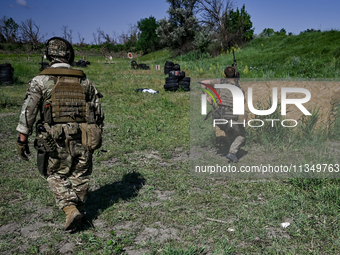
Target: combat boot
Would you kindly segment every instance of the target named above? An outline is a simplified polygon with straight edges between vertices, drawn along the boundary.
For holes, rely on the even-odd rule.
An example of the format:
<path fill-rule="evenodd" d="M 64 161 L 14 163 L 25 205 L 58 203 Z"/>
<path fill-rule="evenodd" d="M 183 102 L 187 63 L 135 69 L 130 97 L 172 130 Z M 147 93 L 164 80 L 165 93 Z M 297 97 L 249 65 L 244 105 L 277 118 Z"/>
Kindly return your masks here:
<path fill-rule="evenodd" d="M 237 163 L 238 161 L 237 156 L 234 154 L 230 152 L 229 152 L 226 157 L 228 157 L 226 158 L 230 161 L 228 162 L 232 161 L 233 163 Z"/>
<path fill-rule="evenodd" d="M 67 230 L 71 230 L 76 228 L 82 217 L 82 215 L 78 210 L 75 205 L 71 205 L 63 208 L 64 213 L 65 211 L 66 217 L 66 221 L 64 229 Z"/>

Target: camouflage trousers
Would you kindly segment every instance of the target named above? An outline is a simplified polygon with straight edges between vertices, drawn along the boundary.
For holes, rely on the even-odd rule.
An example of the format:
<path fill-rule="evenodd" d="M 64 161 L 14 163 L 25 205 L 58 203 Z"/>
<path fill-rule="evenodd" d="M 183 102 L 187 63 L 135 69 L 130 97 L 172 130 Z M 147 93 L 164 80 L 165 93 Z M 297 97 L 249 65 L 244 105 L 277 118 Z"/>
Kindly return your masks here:
<path fill-rule="evenodd" d="M 92 172 L 92 153 L 84 148 L 81 143 L 81 140 L 72 140 L 70 141 L 63 139 L 56 140 L 58 146 L 57 151 L 49 154 L 48 168 L 47 172 L 48 176 L 47 180 L 54 195 L 57 206 L 61 209 L 66 206 L 73 205 L 80 207 L 84 205 L 87 195 L 89 186 L 90 176 Z"/>
<path fill-rule="evenodd" d="M 243 125 L 233 125 L 233 127 L 229 127 L 231 126 L 226 124 L 227 125 L 216 125 L 216 132 L 217 144 L 223 147 L 226 147 L 228 151 L 234 154 L 236 154 L 239 150 L 245 140 L 245 129 Z"/>

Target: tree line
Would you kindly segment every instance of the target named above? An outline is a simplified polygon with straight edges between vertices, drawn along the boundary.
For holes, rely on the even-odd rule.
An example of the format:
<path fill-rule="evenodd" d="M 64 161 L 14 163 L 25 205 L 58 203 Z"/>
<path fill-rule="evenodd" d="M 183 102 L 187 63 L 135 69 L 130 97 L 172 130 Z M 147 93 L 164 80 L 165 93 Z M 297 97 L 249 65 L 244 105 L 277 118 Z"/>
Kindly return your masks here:
<path fill-rule="evenodd" d="M 183 54 L 191 51 L 195 51 L 201 54 L 217 55 L 233 47 L 240 46 L 254 38 L 254 29 L 251 21 L 251 17 L 246 10 L 244 5 L 240 8 L 235 8 L 235 2 L 232 0 L 165 0 L 169 4 L 168 17 L 163 19 L 157 20 L 152 16 L 140 20 L 134 25 L 130 25 L 129 32 L 118 35 L 114 32 L 111 36 L 99 28 L 93 34 L 93 40 L 92 45 L 85 43 L 85 39 L 78 32 L 78 43 L 73 44 L 78 47 L 97 47 L 106 52 L 137 51 L 141 51 L 145 54 L 154 51 L 167 47 L 171 48 L 175 54 Z M 33 50 L 41 47 L 45 39 L 46 35 L 41 33 L 40 28 L 32 19 L 28 19 L 18 24 L 11 18 L 4 16 L 0 21 L 0 43 L 16 43 L 29 44 Z M 62 26 L 62 37 L 73 43 L 73 31 L 66 26 Z M 265 36 L 287 33 L 284 29 L 277 33 L 272 29 L 265 29 L 260 35 Z"/>

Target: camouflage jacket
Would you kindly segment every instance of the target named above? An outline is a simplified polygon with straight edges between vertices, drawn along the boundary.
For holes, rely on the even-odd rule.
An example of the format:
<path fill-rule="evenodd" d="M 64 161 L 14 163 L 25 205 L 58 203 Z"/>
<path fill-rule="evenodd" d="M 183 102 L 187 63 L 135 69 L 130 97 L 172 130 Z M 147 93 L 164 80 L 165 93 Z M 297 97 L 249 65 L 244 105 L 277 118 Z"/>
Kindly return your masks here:
<path fill-rule="evenodd" d="M 24 101 L 21 112 L 18 125 L 16 129 L 19 133 L 30 135 L 32 134 L 33 126 L 35 122 L 37 115 L 41 110 L 43 101 L 44 99 L 44 95 L 51 93 L 52 90 L 55 84 L 53 79 L 50 79 L 50 75 L 38 75 L 28 82 L 26 95 Z M 95 106 L 96 124 L 103 126 L 104 116 L 103 110 L 101 106 L 100 99 L 101 95 L 97 90 L 92 82 L 85 77 L 81 80 L 81 84 L 84 89 L 86 97 L 86 102 L 93 102 Z M 56 63 L 51 66 L 52 68 L 61 67 L 65 67 L 71 69 L 71 67 L 69 64 L 61 63 Z M 63 124 L 54 124 L 57 126 Z"/>

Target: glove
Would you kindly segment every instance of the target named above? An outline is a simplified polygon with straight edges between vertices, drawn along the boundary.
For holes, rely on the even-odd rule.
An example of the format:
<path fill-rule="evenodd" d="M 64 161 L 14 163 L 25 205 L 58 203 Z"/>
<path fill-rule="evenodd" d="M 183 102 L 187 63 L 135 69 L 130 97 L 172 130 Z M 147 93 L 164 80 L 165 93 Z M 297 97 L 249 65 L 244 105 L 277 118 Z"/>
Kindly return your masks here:
<path fill-rule="evenodd" d="M 28 157 L 27 156 L 27 155 L 30 156 L 30 152 L 28 144 L 28 141 L 24 142 L 20 141 L 20 139 L 19 137 L 17 142 L 18 146 L 18 149 L 17 147 L 18 154 L 20 158 L 26 161 L 29 161 Z"/>

